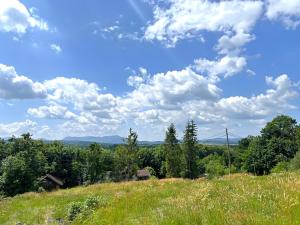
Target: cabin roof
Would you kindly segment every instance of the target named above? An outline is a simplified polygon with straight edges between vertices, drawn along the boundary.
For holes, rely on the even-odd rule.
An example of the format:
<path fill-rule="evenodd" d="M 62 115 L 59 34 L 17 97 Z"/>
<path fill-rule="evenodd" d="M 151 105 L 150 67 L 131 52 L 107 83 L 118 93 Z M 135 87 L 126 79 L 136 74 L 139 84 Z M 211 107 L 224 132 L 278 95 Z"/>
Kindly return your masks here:
<path fill-rule="evenodd" d="M 145 169 L 141 170 L 138 170 L 137 173 L 137 177 L 150 177 L 151 175 L 149 171 Z"/>
<path fill-rule="evenodd" d="M 59 185 L 59 186 L 63 186 L 64 185 L 63 182 L 64 181 L 62 181 L 58 178 L 50 174 L 48 174 L 42 179 L 46 179 L 50 180 L 55 183 Z"/>

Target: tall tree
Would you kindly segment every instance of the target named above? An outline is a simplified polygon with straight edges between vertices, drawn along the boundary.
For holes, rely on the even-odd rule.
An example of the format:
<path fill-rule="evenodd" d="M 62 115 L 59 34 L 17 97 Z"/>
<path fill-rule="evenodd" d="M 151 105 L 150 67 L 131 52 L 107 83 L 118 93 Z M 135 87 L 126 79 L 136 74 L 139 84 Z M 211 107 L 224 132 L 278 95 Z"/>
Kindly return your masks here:
<path fill-rule="evenodd" d="M 296 120 L 288 116 L 280 115 L 275 118 L 264 127 L 261 132 L 261 136 L 252 140 L 249 146 L 248 151 L 248 155 L 246 160 L 245 165 L 248 171 L 257 174 L 257 175 L 268 174 L 274 166 L 283 161 L 287 161 L 293 157 L 299 148 L 297 141 L 298 141 L 298 132 L 297 124 Z"/>
<path fill-rule="evenodd" d="M 89 182 L 93 183 L 97 182 L 100 178 L 102 171 L 101 157 L 102 149 L 100 145 L 96 143 L 90 145 L 87 155 L 87 175 Z"/>
<path fill-rule="evenodd" d="M 197 163 L 196 165 L 197 155 L 197 145 L 196 147 L 197 141 L 197 127 L 193 120 L 189 121 L 188 121 L 184 134 L 183 144 L 183 148 L 185 156 L 186 165 L 184 166 L 186 167 L 185 172 L 185 177 L 188 178 L 192 179 L 197 178 L 198 174 Z"/>
<path fill-rule="evenodd" d="M 164 146 L 166 159 L 166 167 L 167 177 L 180 177 L 182 170 L 182 152 L 180 147 L 179 142 L 176 137 L 176 129 L 173 123 L 167 128 L 165 140 Z"/>
<path fill-rule="evenodd" d="M 135 152 L 138 148 L 138 137 L 137 133 L 132 130 L 132 127 L 131 129 L 130 127 L 129 132 L 127 139 L 126 138 L 127 143 L 127 147 L 130 152 Z"/>
<path fill-rule="evenodd" d="M 135 176 L 138 169 L 137 157 L 138 143 L 138 139 L 137 141 L 138 136 L 136 132 L 135 132 L 130 128 L 128 136 L 126 140 L 126 146 L 118 146 L 116 150 L 116 174 L 118 174 L 118 179 L 121 180 L 126 179 L 124 180 L 129 180 L 133 178 Z"/>
<path fill-rule="evenodd" d="M 297 151 L 299 151 L 300 149 L 300 125 L 297 125 L 296 130 L 296 137 L 297 147 Z"/>

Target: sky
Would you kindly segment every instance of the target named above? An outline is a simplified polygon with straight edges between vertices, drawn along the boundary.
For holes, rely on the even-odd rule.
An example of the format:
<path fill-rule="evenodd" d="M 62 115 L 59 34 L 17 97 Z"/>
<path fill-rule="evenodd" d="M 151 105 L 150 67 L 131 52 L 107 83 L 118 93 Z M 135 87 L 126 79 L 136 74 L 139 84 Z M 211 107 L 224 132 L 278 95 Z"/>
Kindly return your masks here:
<path fill-rule="evenodd" d="M 0 0 L 0 137 L 17 136 L 26 132 L 32 133 L 34 138 L 61 139 L 67 136 L 100 136 L 115 135 L 126 136 L 130 127 L 137 131 L 140 140 L 163 140 L 166 128 L 172 123 L 176 125 L 179 139 L 181 138 L 187 121 L 192 119 L 197 123 L 200 140 L 225 132 L 225 127 L 238 136 L 257 135 L 263 126 L 274 117 L 281 114 L 289 115 L 300 121 L 299 107 L 300 67 L 300 0 L 234 0 L 226 1 L 204 0 L 92 0 L 84 1 L 62 0 Z"/>

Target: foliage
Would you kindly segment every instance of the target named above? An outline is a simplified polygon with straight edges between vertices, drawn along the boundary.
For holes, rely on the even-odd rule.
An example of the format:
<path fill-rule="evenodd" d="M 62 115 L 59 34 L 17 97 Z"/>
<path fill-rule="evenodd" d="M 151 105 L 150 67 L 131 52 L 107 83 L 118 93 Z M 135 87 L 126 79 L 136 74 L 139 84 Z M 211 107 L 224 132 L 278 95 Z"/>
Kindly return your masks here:
<path fill-rule="evenodd" d="M 200 145 L 197 140 L 197 128 L 194 121 L 188 121 L 181 144 L 177 139 L 175 125 L 171 124 L 167 130 L 164 144 L 152 146 L 138 146 L 138 134 L 131 129 L 126 140 L 126 144 L 114 146 L 109 149 L 105 149 L 97 143 L 93 144 L 88 147 L 70 146 L 57 141 L 51 142 L 46 142 L 39 140 L 33 140 L 30 134 L 23 134 L 20 138 L 13 137 L 5 141 L 0 138 L 0 196 L 12 196 L 32 191 L 41 191 L 46 189 L 43 179 L 48 173 L 63 181 L 63 187 L 68 188 L 84 184 L 99 183 L 112 181 L 134 180 L 138 169 L 148 168 L 152 174 L 159 178 L 174 177 L 183 177 L 193 179 L 203 176 L 214 177 L 229 174 L 229 160 L 226 146 Z M 300 169 L 299 157 L 300 141 L 300 127 L 293 118 L 286 116 L 278 116 L 264 127 L 258 137 L 249 136 L 241 140 L 237 146 L 231 146 L 231 173 L 247 171 L 256 175 L 263 175 L 272 172 L 278 172 L 286 170 L 288 161 L 292 170 Z"/>
<path fill-rule="evenodd" d="M 271 173 L 276 173 L 287 172 L 289 169 L 289 162 L 285 161 L 281 161 L 283 162 L 279 162 L 276 166 L 272 168 Z"/>
<path fill-rule="evenodd" d="M 12 196 L 33 189 L 33 185 L 34 184 L 29 181 L 32 180 L 32 175 L 28 170 L 28 168 L 25 161 L 22 157 L 18 156 L 9 156 L 4 160 L 2 161 L 1 170 L 2 175 L 1 178 L 1 185 L 3 192 L 7 194 L 5 195 Z"/>
<path fill-rule="evenodd" d="M 90 183 L 94 183 L 98 181 L 102 172 L 102 167 L 101 158 L 102 150 L 100 145 L 95 143 L 91 145 L 90 145 L 89 149 L 87 152 L 87 174 L 87 178 Z"/>
<path fill-rule="evenodd" d="M 197 127 L 193 120 L 189 121 L 188 122 L 184 133 L 183 144 L 183 149 L 185 157 L 185 164 L 184 177 L 192 179 L 197 178 L 198 174 L 198 170 L 196 161 L 197 159 Z"/>
<path fill-rule="evenodd" d="M 77 216 L 81 213 L 82 213 L 83 209 L 83 207 L 84 207 L 82 202 L 74 202 L 69 205 L 68 213 L 68 217 L 69 221 L 71 221 L 75 220 Z"/>
<path fill-rule="evenodd" d="M 94 210 L 101 206 L 105 206 L 107 202 L 105 201 L 104 200 L 104 199 L 97 196 L 90 196 L 83 202 L 74 202 L 69 205 L 68 210 L 68 219 L 69 221 L 73 221 L 78 218 L 82 217 L 86 217 L 92 213 L 94 212 Z"/>
<path fill-rule="evenodd" d="M 165 140 L 164 146 L 166 161 L 166 176 L 169 177 L 179 177 L 181 176 L 183 159 L 183 155 L 180 147 L 179 142 L 176 137 L 176 129 L 174 125 L 175 124 L 171 124 L 167 130 Z"/>
<path fill-rule="evenodd" d="M 298 146 L 299 140 L 297 140 L 297 122 L 292 118 L 288 116 L 281 115 L 273 119 L 271 122 L 267 123 L 266 127 L 261 130 L 261 136 L 253 138 L 250 142 L 248 150 L 248 154 L 245 161 L 245 167 L 249 173 L 251 172 L 257 175 L 269 174 L 274 166 L 281 162 L 287 161 L 294 157 L 299 148 Z"/>
<path fill-rule="evenodd" d="M 294 158 L 291 160 L 290 164 L 290 168 L 293 170 L 300 170 L 300 151 L 298 151 Z"/>
<path fill-rule="evenodd" d="M 207 173 L 209 179 L 210 178 L 225 175 L 225 170 L 224 159 L 222 156 L 215 154 L 208 156 L 201 160 L 203 164 L 205 169 L 205 173 Z"/>

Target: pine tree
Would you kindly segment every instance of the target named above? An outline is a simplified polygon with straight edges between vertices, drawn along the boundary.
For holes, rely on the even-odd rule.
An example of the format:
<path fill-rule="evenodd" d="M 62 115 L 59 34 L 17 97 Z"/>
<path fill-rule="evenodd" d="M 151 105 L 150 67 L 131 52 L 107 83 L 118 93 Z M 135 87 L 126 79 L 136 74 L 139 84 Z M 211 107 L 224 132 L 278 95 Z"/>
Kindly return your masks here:
<path fill-rule="evenodd" d="M 135 176 L 138 169 L 137 159 L 138 143 L 138 136 L 136 132 L 134 132 L 130 127 L 128 138 L 125 140 L 127 141 L 126 146 L 126 150 L 124 151 L 125 155 L 123 155 L 123 163 L 125 163 L 124 173 L 125 177 L 125 179 L 129 180 L 133 178 Z"/>
<path fill-rule="evenodd" d="M 132 132 L 134 131 L 130 128 L 129 130 L 129 134 L 127 140 L 126 138 L 127 142 L 127 147 L 130 152 L 135 152 L 138 148 L 138 141 L 137 143 L 138 136 L 136 132 Z"/>
<path fill-rule="evenodd" d="M 173 123 L 172 123 L 167 130 L 166 134 L 164 147 L 166 159 L 166 165 L 167 177 L 180 177 L 180 176 L 182 169 L 182 152 L 180 148 L 179 142 L 176 137 L 176 129 Z"/>
<path fill-rule="evenodd" d="M 197 148 L 196 143 L 197 145 L 197 127 L 193 120 L 189 121 L 188 121 L 184 135 L 183 144 L 183 148 L 185 156 L 186 162 L 185 177 L 188 178 L 192 179 L 197 178 L 198 174 L 197 163 L 196 165 Z"/>

